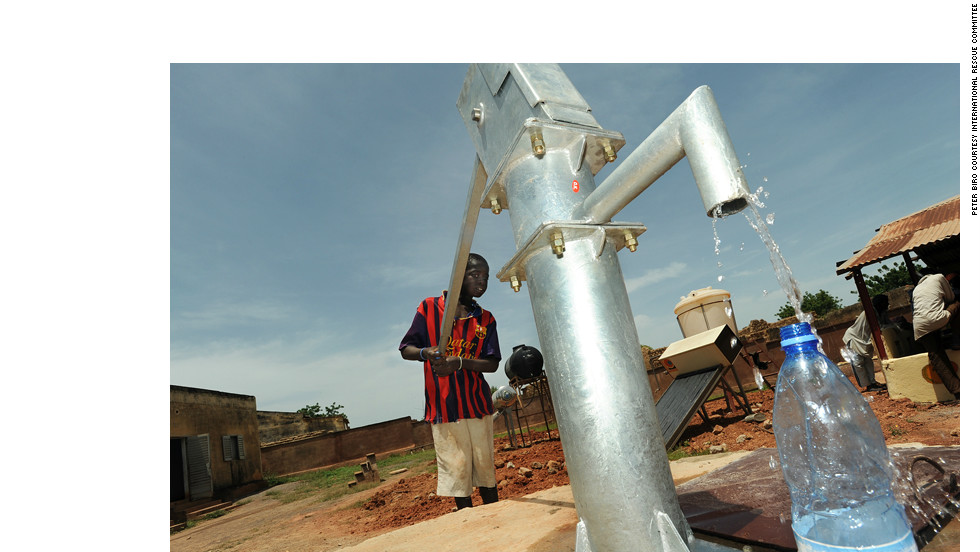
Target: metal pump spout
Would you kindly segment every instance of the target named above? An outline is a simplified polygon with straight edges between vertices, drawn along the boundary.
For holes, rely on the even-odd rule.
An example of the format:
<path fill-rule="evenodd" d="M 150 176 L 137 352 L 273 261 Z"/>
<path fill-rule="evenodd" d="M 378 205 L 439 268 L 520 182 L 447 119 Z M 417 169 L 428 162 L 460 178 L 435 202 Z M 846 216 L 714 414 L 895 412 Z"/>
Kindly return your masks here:
<path fill-rule="evenodd" d="M 712 92 L 708 86 L 700 86 L 628 156 L 583 203 L 579 215 L 588 222 L 599 224 L 607 222 L 630 202 L 683 158 L 687 157 L 702 198 L 707 215 L 712 217 L 725 216 L 739 212 L 747 206 L 749 193 L 745 177 Z"/>

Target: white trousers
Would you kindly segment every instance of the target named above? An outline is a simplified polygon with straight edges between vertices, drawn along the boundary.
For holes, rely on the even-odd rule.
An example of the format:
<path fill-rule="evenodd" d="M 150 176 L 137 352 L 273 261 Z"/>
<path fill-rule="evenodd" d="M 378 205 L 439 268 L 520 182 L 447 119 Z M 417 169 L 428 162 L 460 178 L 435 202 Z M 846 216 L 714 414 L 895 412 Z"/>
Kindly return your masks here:
<path fill-rule="evenodd" d="M 493 457 L 493 423 L 492 414 L 479 419 L 463 419 L 455 422 L 431 424 L 438 470 L 437 495 L 441 496 L 470 497 L 474 487 L 496 487 Z"/>

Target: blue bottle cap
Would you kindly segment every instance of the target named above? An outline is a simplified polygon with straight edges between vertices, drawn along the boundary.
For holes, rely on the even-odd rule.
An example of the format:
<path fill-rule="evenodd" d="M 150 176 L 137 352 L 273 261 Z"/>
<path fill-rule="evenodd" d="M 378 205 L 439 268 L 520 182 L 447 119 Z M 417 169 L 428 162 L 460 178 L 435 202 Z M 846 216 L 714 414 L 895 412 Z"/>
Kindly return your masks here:
<path fill-rule="evenodd" d="M 817 336 L 813 333 L 809 323 L 804 322 L 785 326 L 780 329 L 781 347 L 784 347 L 818 340 Z"/>

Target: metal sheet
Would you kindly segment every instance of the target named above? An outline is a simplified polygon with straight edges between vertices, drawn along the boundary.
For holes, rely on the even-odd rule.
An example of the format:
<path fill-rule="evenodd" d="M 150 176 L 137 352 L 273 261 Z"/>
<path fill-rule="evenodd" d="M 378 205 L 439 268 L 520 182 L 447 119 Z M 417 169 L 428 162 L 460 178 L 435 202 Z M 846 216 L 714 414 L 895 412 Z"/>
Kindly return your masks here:
<path fill-rule="evenodd" d="M 788 489 L 783 478 L 776 448 L 761 448 L 743 458 L 703 476 L 677 486 L 678 498 L 689 524 L 694 531 L 749 543 L 759 543 L 786 550 L 797 550 L 791 527 L 791 503 Z M 897 500 L 903 504 L 916 533 L 931 533 L 926 518 L 916 513 L 916 509 L 925 511 L 927 516 L 935 515 L 937 508 L 929 503 L 938 500 L 942 493 L 933 487 L 925 501 L 917 498 L 906 475 L 914 457 L 923 456 L 942 461 L 947 472 L 959 476 L 959 447 L 925 447 L 904 449 L 890 448 L 893 464 L 899 467 L 894 473 L 893 488 Z"/>
<path fill-rule="evenodd" d="M 713 368 L 687 374 L 674 380 L 656 403 L 656 407 L 666 450 L 670 450 L 675 445 L 689 422 L 708 397 L 713 389 L 717 386 L 725 371 L 721 365 Z"/>
<path fill-rule="evenodd" d="M 925 245 L 935 243 L 960 234 L 960 197 L 956 196 L 922 210 L 881 226 L 869 242 L 851 258 L 841 263 L 837 268 L 837 274 L 844 274 L 858 268 L 893 257 Z"/>

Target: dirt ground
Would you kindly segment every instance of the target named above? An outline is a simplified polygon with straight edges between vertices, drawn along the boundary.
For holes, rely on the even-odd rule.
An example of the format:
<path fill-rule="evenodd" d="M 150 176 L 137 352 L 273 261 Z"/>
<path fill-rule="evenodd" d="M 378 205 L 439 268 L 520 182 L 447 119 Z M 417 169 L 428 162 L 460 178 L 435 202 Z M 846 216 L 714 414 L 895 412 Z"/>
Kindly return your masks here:
<path fill-rule="evenodd" d="M 435 496 L 436 476 L 430 472 L 407 477 L 391 476 L 378 487 L 328 502 L 311 498 L 285 504 L 267 495 L 268 490 L 243 500 L 244 504 L 217 519 L 205 521 L 171 536 L 171 552 L 199 552 L 224 551 L 247 552 L 307 552 L 338 549 L 356 544 L 373 536 L 443 515 L 454 510 L 452 498 Z M 680 441 L 682 449 L 695 453 L 712 450 L 740 451 L 776 446 L 771 426 L 773 395 L 771 390 L 749 392 L 748 398 L 754 412 L 761 414 L 759 421 L 745 421 L 746 415 L 740 408 L 729 411 L 725 399 L 710 400 L 705 406 L 710 418 L 705 422 L 696 414 Z M 544 433 L 532 434 L 529 447 L 512 448 L 507 437 L 495 441 L 499 498 L 505 500 L 569 483 L 557 430 L 552 429 L 552 440 Z M 959 404 L 915 404 L 906 399 L 891 400 L 886 391 L 864 393 L 879 420 L 887 444 L 910 443 L 949 446 L 959 446 Z M 478 493 L 473 494 L 473 505 L 482 504 Z"/>

